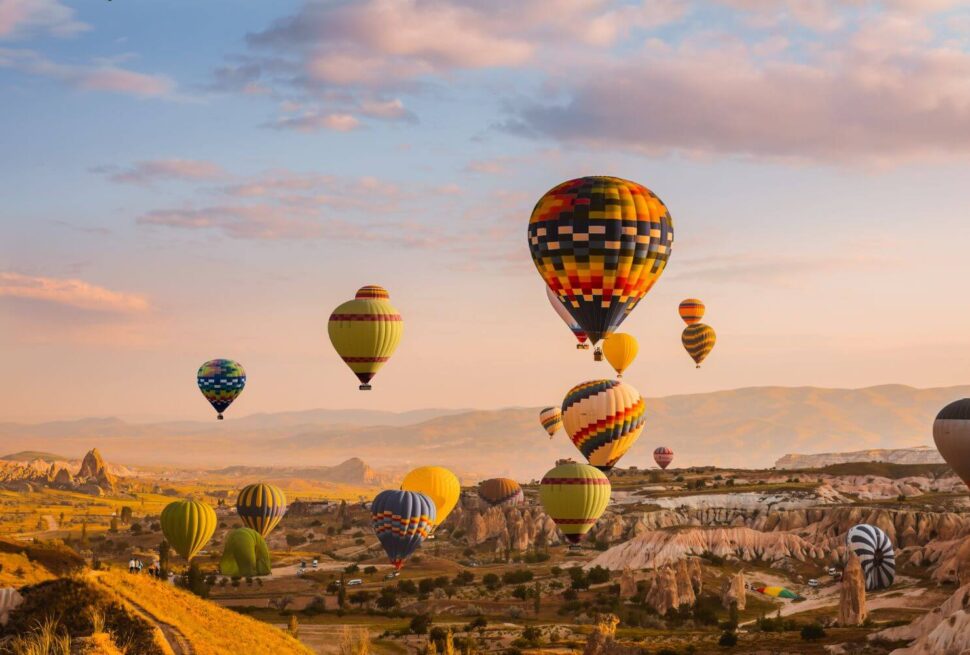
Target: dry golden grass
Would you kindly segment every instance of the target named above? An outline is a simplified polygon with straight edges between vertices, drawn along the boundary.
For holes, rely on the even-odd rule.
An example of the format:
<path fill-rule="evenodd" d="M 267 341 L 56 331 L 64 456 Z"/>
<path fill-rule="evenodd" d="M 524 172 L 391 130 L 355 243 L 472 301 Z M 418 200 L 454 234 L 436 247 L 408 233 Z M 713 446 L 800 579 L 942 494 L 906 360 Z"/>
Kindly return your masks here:
<path fill-rule="evenodd" d="M 271 653 L 278 655 L 310 655 L 311 651 L 282 631 L 266 624 L 223 608 L 170 585 L 146 576 L 134 576 L 119 572 L 92 573 L 96 580 L 129 602 L 138 606 L 159 619 L 176 627 L 192 645 L 196 655 L 236 655 L 241 649 L 248 652 Z"/>
<path fill-rule="evenodd" d="M 19 587 L 30 584 L 34 584 L 55 578 L 56 576 L 41 565 L 29 560 L 25 554 L 19 553 L 0 553 L 0 587 Z"/>

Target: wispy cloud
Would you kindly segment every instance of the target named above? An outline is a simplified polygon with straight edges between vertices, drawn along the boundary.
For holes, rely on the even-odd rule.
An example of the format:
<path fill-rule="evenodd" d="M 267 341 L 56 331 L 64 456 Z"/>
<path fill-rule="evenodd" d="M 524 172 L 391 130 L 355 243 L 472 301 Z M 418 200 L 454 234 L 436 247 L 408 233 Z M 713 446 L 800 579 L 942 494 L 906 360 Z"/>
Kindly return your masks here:
<path fill-rule="evenodd" d="M 142 295 L 115 291 L 77 279 L 30 276 L 12 272 L 0 272 L 0 297 L 33 300 L 90 311 L 120 314 L 142 313 L 149 310 L 151 306 L 147 298 Z"/>
<path fill-rule="evenodd" d="M 28 74 L 54 79 L 83 91 L 114 93 L 142 98 L 155 98 L 172 96 L 175 89 L 175 82 L 167 76 L 142 73 L 124 68 L 110 61 L 99 61 L 88 64 L 65 64 L 56 62 L 33 50 L 23 49 L 0 48 L 0 68 L 9 68 Z"/>
<path fill-rule="evenodd" d="M 60 37 L 70 36 L 89 29 L 88 25 L 78 20 L 73 9 L 56 0 L 0 0 L 0 39 L 15 39 L 38 33 L 49 34 Z"/>
<path fill-rule="evenodd" d="M 160 181 L 200 181 L 217 179 L 225 175 L 223 169 L 216 164 L 208 161 L 187 159 L 161 159 L 142 161 L 138 162 L 126 168 L 121 168 L 114 166 L 101 166 L 93 168 L 93 172 L 106 174 L 110 180 L 119 183 L 143 185 L 148 185 Z"/>

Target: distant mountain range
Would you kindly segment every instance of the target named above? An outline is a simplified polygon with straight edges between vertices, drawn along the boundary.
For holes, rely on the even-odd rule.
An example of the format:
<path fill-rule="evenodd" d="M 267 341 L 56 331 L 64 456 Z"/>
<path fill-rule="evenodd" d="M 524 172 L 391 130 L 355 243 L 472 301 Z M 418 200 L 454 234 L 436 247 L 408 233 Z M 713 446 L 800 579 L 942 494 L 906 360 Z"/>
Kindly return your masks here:
<path fill-rule="evenodd" d="M 945 463 L 941 455 L 934 447 L 922 446 L 913 448 L 895 449 L 871 449 L 858 451 L 837 453 L 799 454 L 787 454 L 776 461 L 775 468 L 790 470 L 796 469 L 819 468 L 836 464 L 867 462 L 885 462 L 893 464 L 911 465 L 918 464 L 940 464 Z"/>
<path fill-rule="evenodd" d="M 580 456 L 563 432 L 549 439 L 538 424 L 538 408 L 507 408 L 488 411 L 431 409 L 400 413 L 346 410 L 323 410 L 262 414 L 211 422 L 127 423 L 111 417 L 27 425 L 0 422 L 0 450 L 19 450 L 29 443 L 32 449 L 79 454 L 96 444 L 109 460 L 134 465 L 163 465 L 210 469 L 241 466 L 276 467 L 329 467 L 356 456 L 386 474 L 397 475 L 416 465 L 435 463 L 452 467 L 469 483 L 486 476 L 505 475 L 524 480 L 539 478 L 560 458 Z M 675 450 L 674 467 L 707 464 L 753 468 L 771 467 L 785 453 L 841 452 L 932 445 L 931 424 L 940 407 L 955 399 L 970 396 L 970 386 L 928 389 L 888 385 L 859 389 L 761 387 L 647 399 L 647 424 L 642 436 L 623 460 L 621 465 L 653 466 L 652 450 L 662 444 Z"/>

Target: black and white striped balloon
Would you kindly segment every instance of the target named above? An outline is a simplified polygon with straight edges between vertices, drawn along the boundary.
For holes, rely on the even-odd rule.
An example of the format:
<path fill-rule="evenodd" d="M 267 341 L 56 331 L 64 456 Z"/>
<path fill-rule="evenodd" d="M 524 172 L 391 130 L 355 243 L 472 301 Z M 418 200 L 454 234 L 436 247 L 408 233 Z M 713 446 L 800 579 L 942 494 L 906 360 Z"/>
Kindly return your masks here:
<path fill-rule="evenodd" d="M 865 587 L 867 591 L 872 591 L 887 588 L 892 584 L 895 576 L 895 553 L 889 538 L 883 530 L 872 525 L 860 524 L 851 528 L 847 534 L 847 547 L 856 554 L 860 561 L 865 579 Z"/>

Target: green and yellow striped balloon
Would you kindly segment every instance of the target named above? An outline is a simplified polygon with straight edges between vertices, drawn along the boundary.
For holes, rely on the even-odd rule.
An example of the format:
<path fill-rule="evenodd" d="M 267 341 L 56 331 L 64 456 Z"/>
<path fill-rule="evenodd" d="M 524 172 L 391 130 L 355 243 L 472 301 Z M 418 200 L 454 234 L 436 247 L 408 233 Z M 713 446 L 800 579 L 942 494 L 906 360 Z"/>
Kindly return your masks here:
<path fill-rule="evenodd" d="M 700 365 L 711 351 L 716 343 L 716 332 L 709 326 L 702 323 L 696 323 L 685 328 L 682 334 L 682 344 L 690 356 L 695 362 L 697 369 Z"/>
<path fill-rule="evenodd" d="M 403 333 L 403 321 L 401 316 L 390 302 L 388 292 L 380 286 L 368 285 L 359 289 L 354 299 L 342 304 L 335 309 L 329 318 L 328 333 L 335 350 L 360 381 L 360 390 L 371 390 L 370 381 L 397 348 Z"/>
<path fill-rule="evenodd" d="M 558 466 L 547 472 L 541 482 L 539 489 L 540 500 L 546 513 L 552 518 L 566 539 L 573 543 L 578 543 L 585 534 L 590 530 L 606 509 L 611 495 L 611 485 L 606 475 L 595 467 L 585 464 L 567 463 Z"/>
<path fill-rule="evenodd" d="M 187 560 L 191 560 L 210 540 L 215 530 L 217 523 L 216 514 L 212 507 L 203 502 L 194 500 L 179 500 L 171 503 L 162 510 L 160 520 L 162 531 L 165 537 L 177 553 Z"/>
<path fill-rule="evenodd" d="M 287 509 L 285 495 L 278 487 L 263 483 L 256 483 L 244 487 L 240 492 L 237 498 L 236 505 L 237 513 L 246 526 L 256 531 L 263 537 L 267 537 L 270 533 L 279 523 Z"/>

